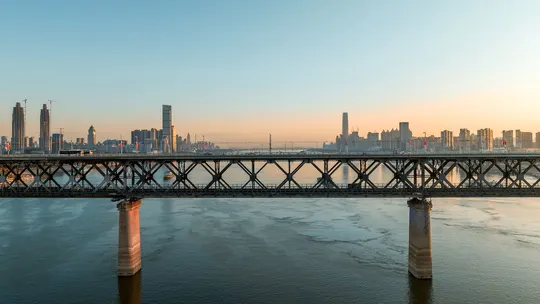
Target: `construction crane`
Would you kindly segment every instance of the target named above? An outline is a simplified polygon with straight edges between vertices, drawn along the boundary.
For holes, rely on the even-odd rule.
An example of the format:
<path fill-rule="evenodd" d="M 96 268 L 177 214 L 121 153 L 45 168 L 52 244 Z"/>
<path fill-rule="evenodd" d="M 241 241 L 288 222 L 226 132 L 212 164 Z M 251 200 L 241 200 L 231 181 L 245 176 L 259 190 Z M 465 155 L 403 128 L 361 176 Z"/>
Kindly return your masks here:
<path fill-rule="evenodd" d="M 55 128 L 51 130 L 59 130 L 60 132 L 60 134 L 64 134 L 64 128 Z"/>
<path fill-rule="evenodd" d="M 26 112 L 27 104 L 27 99 L 25 99 L 23 100 L 24 104 L 24 111 L 25 121 L 23 122 L 26 122 L 26 118 L 27 110 Z"/>

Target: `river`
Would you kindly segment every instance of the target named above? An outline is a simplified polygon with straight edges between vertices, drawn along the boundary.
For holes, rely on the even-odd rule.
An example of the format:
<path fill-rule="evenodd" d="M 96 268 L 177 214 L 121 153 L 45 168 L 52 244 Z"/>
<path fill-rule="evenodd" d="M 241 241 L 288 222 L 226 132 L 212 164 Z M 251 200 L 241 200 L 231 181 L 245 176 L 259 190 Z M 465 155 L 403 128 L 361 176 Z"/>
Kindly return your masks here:
<path fill-rule="evenodd" d="M 105 199 L 0 199 L 0 303 L 7 303 L 540 303 L 540 199 L 434 199 L 432 214 L 433 254 L 433 281 L 417 281 L 407 274 L 408 210 L 405 199 L 318 199 L 144 199 L 141 209 L 142 272 L 135 277 L 118 279 L 116 273 L 118 226 L 118 214 L 114 203 Z M 343 167 L 341 179 L 348 181 L 351 171 Z"/>

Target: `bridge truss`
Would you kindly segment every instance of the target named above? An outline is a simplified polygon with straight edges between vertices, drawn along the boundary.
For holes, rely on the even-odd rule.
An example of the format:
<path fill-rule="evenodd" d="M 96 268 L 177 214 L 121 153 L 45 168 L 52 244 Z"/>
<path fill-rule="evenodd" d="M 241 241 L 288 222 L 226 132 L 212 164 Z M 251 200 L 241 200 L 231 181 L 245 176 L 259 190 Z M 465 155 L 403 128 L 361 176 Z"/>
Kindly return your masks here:
<path fill-rule="evenodd" d="M 540 155 L 473 154 L 467 155 L 267 155 L 241 156 L 173 156 L 131 155 L 126 154 L 110 156 L 68 156 L 8 157 L 0 158 L 0 197 L 208 197 L 408 197 L 418 195 L 429 197 L 479 197 L 483 196 L 532 197 L 540 195 Z M 344 181 L 339 181 L 343 168 L 348 168 L 348 174 Z"/>

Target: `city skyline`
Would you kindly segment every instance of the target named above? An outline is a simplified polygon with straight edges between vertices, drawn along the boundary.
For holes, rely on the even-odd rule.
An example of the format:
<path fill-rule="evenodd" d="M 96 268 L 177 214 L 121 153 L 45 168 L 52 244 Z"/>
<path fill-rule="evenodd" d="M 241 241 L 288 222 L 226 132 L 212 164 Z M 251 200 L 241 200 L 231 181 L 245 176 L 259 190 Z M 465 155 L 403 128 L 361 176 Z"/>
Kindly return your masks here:
<path fill-rule="evenodd" d="M 0 113 L 6 113 L 16 101 L 28 98 L 27 135 L 38 138 L 39 108 L 49 99 L 56 100 L 52 115 L 51 134 L 64 127 L 66 138 L 83 136 L 89 125 L 94 125 L 103 138 L 129 137 L 129 130 L 160 125 L 158 107 L 165 103 L 177 110 L 175 129 L 178 134 L 204 134 L 213 141 L 243 139 L 265 141 L 269 132 L 278 140 L 332 140 L 334 134 L 339 132 L 340 118 L 335 113 L 348 112 L 350 128 L 359 128 L 362 133 L 391 128 L 399 121 L 410 121 L 413 132 L 437 133 L 446 129 L 456 131 L 465 125 L 473 131 L 490 125 L 496 135 L 507 129 L 538 130 L 535 113 L 539 112 L 540 45 L 535 33 L 540 32 L 540 3 L 536 1 L 502 2 L 495 6 L 489 1 L 459 1 L 427 3 L 421 1 L 388 3 L 344 1 L 337 5 L 326 1 L 260 2 L 239 1 L 234 10 L 227 4 L 215 1 L 204 4 L 169 1 L 136 4 L 118 0 L 105 6 L 103 2 L 76 3 L 56 0 L 25 5 L 17 1 L 4 4 L 0 26 L 11 29 L 5 33 L 0 58 L 8 58 L 2 66 L 11 73 L 0 74 Z M 9 134 L 10 120 L 2 118 L 0 122 L 0 134 Z M 33 51 L 38 43 L 41 52 Z"/>
<path fill-rule="evenodd" d="M 314 123 L 313 127 L 318 127 L 319 133 L 311 134 L 298 127 L 282 137 L 276 141 L 294 141 L 333 142 L 336 134 L 341 134 L 344 127 L 343 120 L 343 115 L 347 114 L 348 133 L 357 131 L 361 137 L 365 137 L 372 132 L 380 133 L 386 130 L 399 129 L 399 122 L 407 121 L 412 125 L 410 129 L 413 133 L 413 137 L 423 137 L 424 133 L 428 136 L 440 137 L 440 131 L 447 130 L 458 134 L 460 129 L 468 129 L 474 133 L 478 130 L 488 127 L 492 130 L 495 138 L 503 138 L 503 131 L 515 131 L 520 130 L 534 134 L 540 131 L 540 123 L 533 123 L 530 128 L 510 127 L 498 130 L 480 122 L 452 126 L 448 123 L 443 122 L 439 124 L 448 127 L 431 132 L 422 130 L 417 126 L 422 126 L 422 119 L 416 121 L 408 119 L 404 119 L 381 123 L 377 116 L 364 116 L 356 117 L 349 112 L 331 113 L 326 117 L 320 118 L 334 123 L 328 127 Z M 259 142 L 267 142 L 268 132 L 260 131 L 256 133 L 251 133 L 243 131 L 233 132 L 194 132 L 190 130 L 176 130 L 175 121 L 171 120 L 175 134 L 185 137 L 189 132 L 193 135 L 204 136 L 208 139 L 218 143 L 223 142 L 241 140 Z M 40 138 L 41 107 L 38 112 L 38 119 L 37 123 L 31 119 L 36 114 L 28 110 L 25 115 L 31 118 L 26 118 L 25 137 L 31 137 Z M 63 132 L 65 140 L 74 142 L 81 137 L 86 138 L 88 134 L 88 126 L 82 130 L 56 127 L 50 129 L 50 134 Z M 129 138 L 131 130 L 123 128 L 114 131 L 99 129 L 99 140 Z M 385 127 L 377 128 L 369 128 L 356 122 L 368 120 L 379 120 L 377 125 Z M 159 105 L 161 109 L 158 115 L 162 116 L 156 125 L 162 127 L 165 106 L 170 107 L 170 105 Z M 12 122 L 8 120 L 10 129 L 4 131 L 0 130 L 0 135 L 6 135 L 11 140 L 12 131 L 11 126 Z M 155 128 L 157 126 L 147 126 L 144 122 L 137 125 L 132 129 Z M 66 125 L 52 117 L 50 125 Z M 89 124 L 94 127 L 100 124 Z M 399 117 L 397 114 L 390 117 Z M 27 128 L 31 125 L 35 128 Z M 292 136 L 296 134 L 296 139 Z"/>

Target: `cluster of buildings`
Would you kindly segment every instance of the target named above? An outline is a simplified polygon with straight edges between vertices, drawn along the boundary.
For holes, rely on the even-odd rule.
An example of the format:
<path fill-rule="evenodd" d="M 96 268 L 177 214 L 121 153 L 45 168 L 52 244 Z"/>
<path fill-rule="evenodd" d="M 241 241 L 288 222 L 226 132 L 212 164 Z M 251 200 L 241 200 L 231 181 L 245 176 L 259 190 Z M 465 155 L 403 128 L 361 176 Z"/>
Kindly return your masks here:
<path fill-rule="evenodd" d="M 26 136 L 26 108 L 17 101 L 12 114 L 12 135 L 10 139 L 6 136 L 0 136 L 0 154 L 57 154 L 63 151 L 83 150 L 99 153 L 130 153 L 134 152 L 159 153 L 172 153 L 184 151 L 205 150 L 211 150 L 220 148 L 213 143 L 204 140 L 204 135 L 202 141 L 192 140 L 189 132 L 185 138 L 177 135 L 172 116 L 172 106 L 163 104 L 162 113 L 162 129 L 138 130 L 131 131 L 131 143 L 122 139 L 108 139 L 101 142 L 97 142 L 96 130 L 93 125 L 89 127 L 86 139 L 82 137 L 74 141 L 65 139 L 63 129 L 56 133 L 51 134 L 51 118 L 50 109 L 47 108 L 47 104 L 43 104 L 40 114 L 40 134 L 38 139 Z"/>
<path fill-rule="evenodd" d="M 425 132 L 422 136 L 414 136 L 409 127 L 409 122 L 400 122 L 397 129 L 383 130 L 380 134 L 376 132 L 369 132 L 366 137 L 359 136 L 358 131 L 349 132 L 348 113 L 343 113 L 342 120 L 342 133 L 337 135 L 334 143 L 324 144 L 323 148 L 326 149 L 336 150 L 340 152 L 363 152 L 376 151 L 399 152 L 498 152 L 519 151 L 523 152 L 529 149 L 540 149 L 540 132 L 534 134 L 534 142 L 532 132 L 526 132 L 519 130 L 504 130 L 500 137 L 494 137 L 493 129 L 487 128 L 479 129 L 475 133 L 466 128 L 460 129 L 459 133 L 455 134 L 449 130 L 442 130 L 440 136 L 427 136 Z"/>
<path fill-rule="evenodd" d="M 360 137 L 358 130 L 349 133 L 348 113 L 343 113 L 342 118 L 342 133 L 336 136 L 335 142 L 327 144 L 325 143 L 323 147 L 325 149 L 329 149 L 336 150 L 340 152 L 358 152 L 381 151 L 412 151 L 413 145 L 413 137 L 408 122 L 399 122 L 399 129 L 383 130 L 380 134 L 377 132 L 369 132 L 366 137 Z"/>
<path fill-rule="evenodd" d="M 176 129 L 173 124 L 172 111 L 172 107 L 169 105 L 163 105 L 162 110 L 162 129 L 150 128 L 152 129 L 139 129 L 131 131 L 131 147 L 136 151 L 147 153 L 157 152 L 170 153 L 174 153 L 192 151 L 210 150 L 219 149 L 215 144 L 204 140 L 204 135 L 202 141 L 198 141 L 196 137 L 193 142 L 189 132 L 185 138 L 176 134 Z"/>
<path fill-rule="evenodd" d="M 18 101 L 12 111 L 12 135 L 10 141 L 6 136 L 2 136 L 0 142 L 0 153 L 13 153 L 17 154 L 30 153 L 48 154 L 53 153 L 59 153 L 63 148 L 65 144 L 63 136 L 63 129 L 60 129 L 60 133 L 55 133 L 51 134 L 51 118 L 50 111 L 45 103 L 40 111 L 40 127 L 39 138 L 31 137 L 26 136 L 26 108 Z"/>

